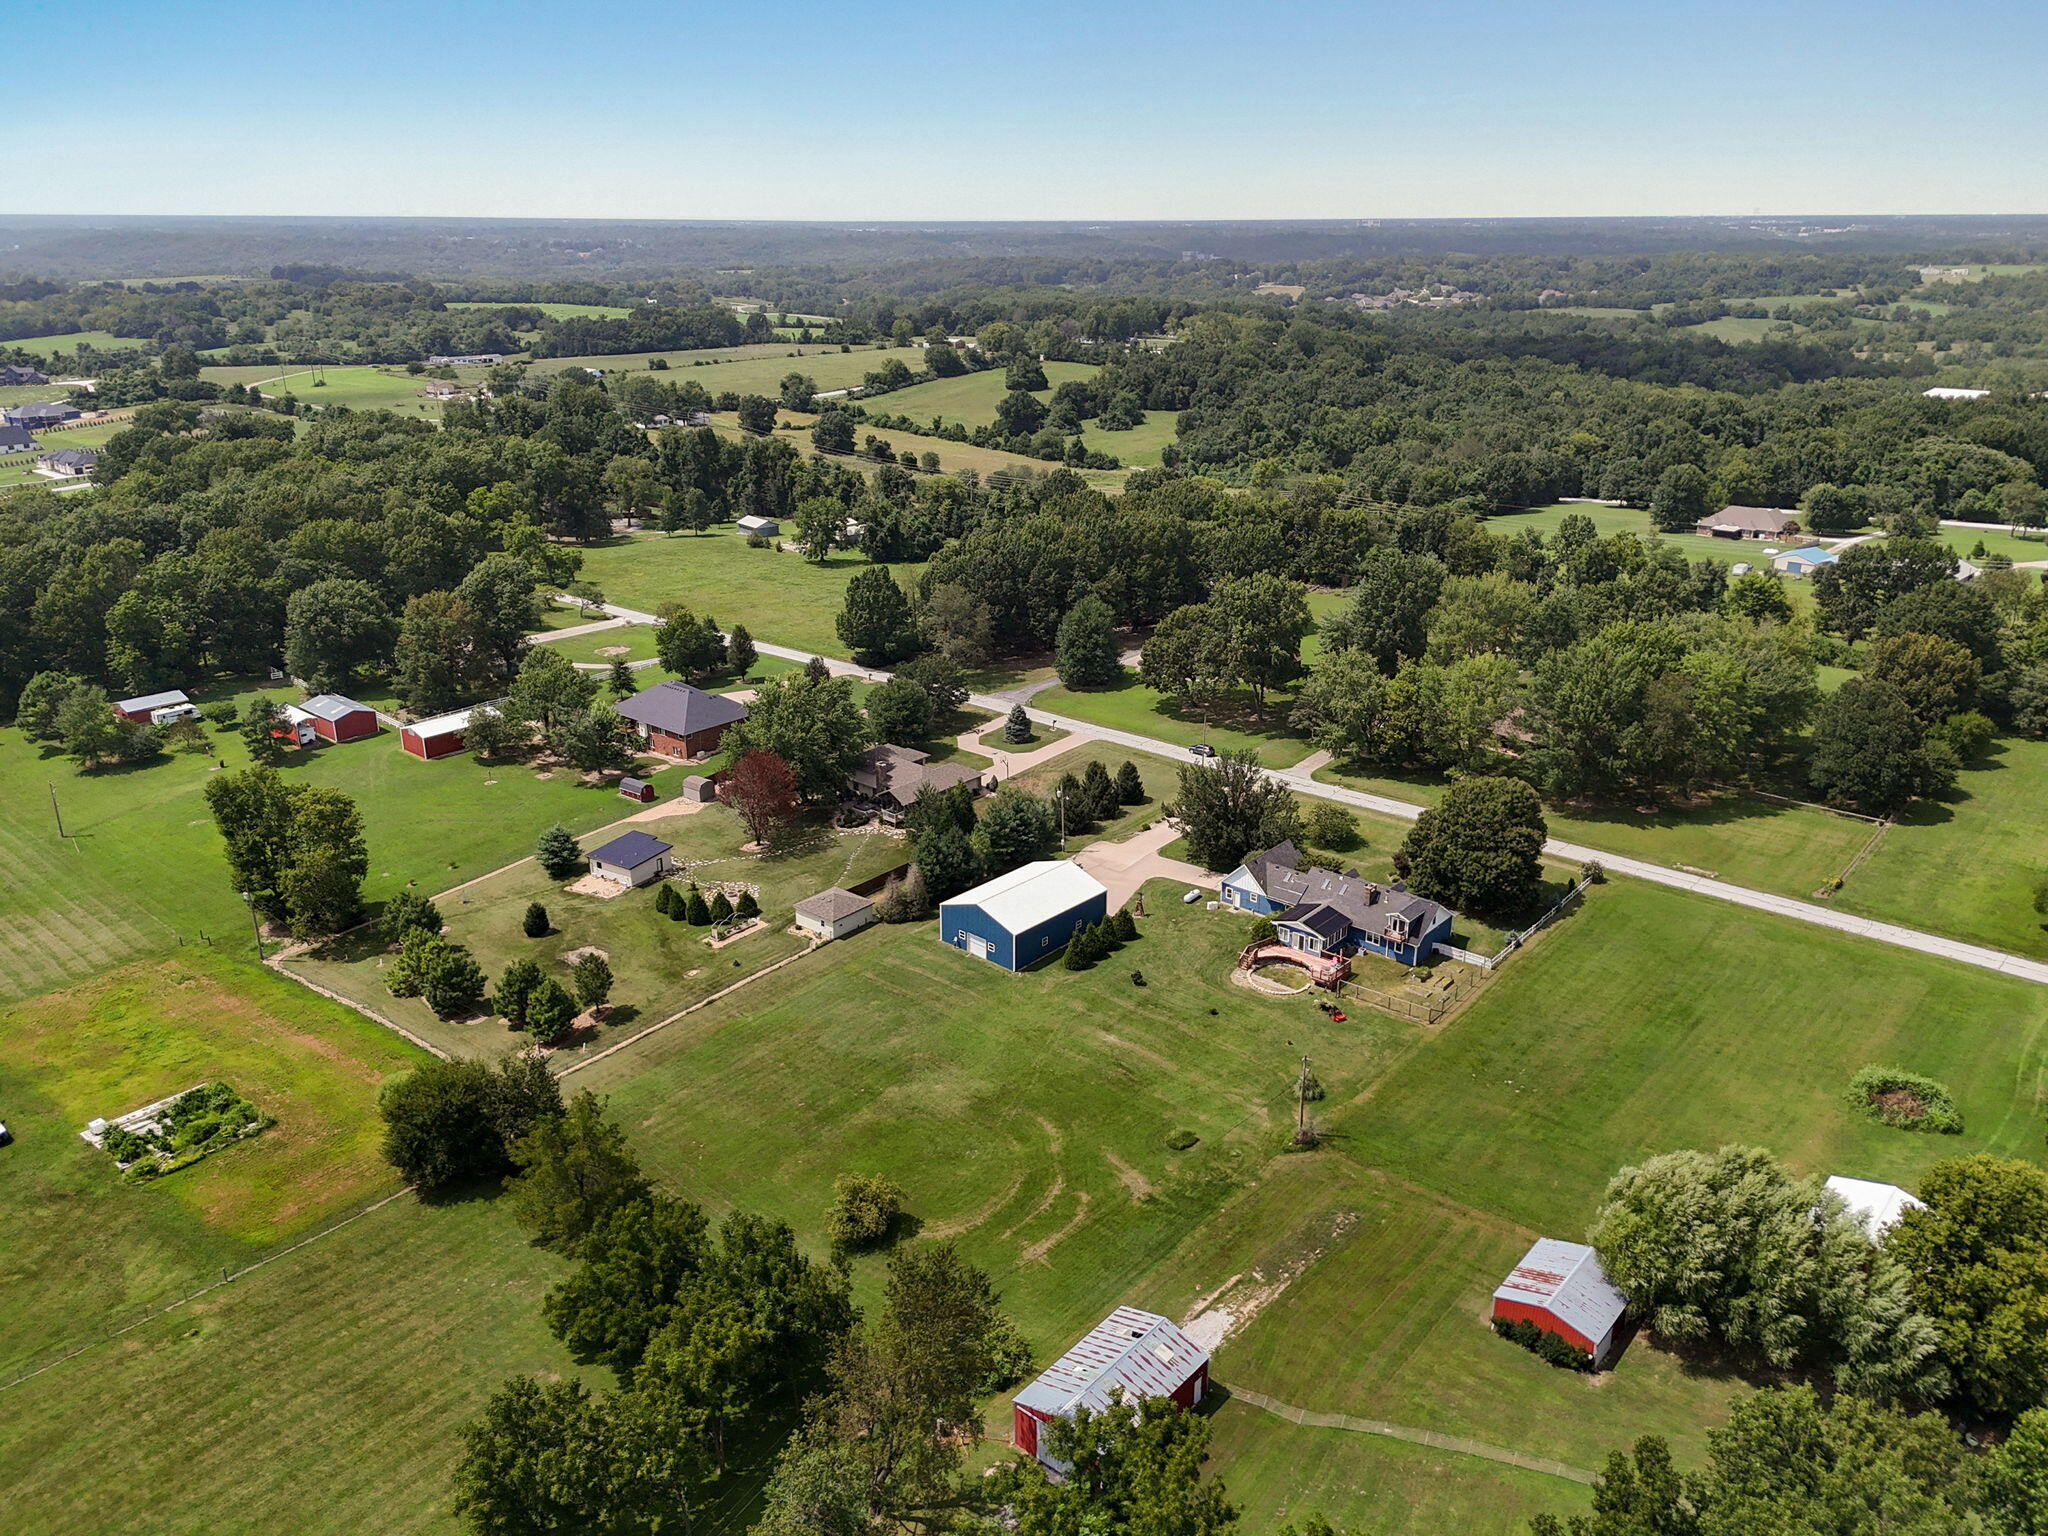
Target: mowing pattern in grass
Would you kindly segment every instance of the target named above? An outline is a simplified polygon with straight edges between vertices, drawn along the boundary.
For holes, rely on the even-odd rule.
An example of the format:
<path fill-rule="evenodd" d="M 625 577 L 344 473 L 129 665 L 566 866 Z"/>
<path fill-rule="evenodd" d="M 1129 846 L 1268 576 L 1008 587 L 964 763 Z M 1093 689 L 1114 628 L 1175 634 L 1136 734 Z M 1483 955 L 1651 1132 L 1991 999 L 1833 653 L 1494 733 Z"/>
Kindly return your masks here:
<path fill-rule="evenodd" d="M 787 931 L 793 902 L 832 886 L 857 883 L 908 860 L 907 844 L 894 836 L 801 829 L 768 855 L 741 855 L 746 833 L 729 808 L 709 804 L 691 813 L 637 826 L 674 845 L 674 858 L 703 882 L 734 881 L 756 885 L 768 924 L 750 936 L 714 951 L 704 944 L 708 932 L 655 911 L 655 885 L 606 899 L 574 893 L 529 861 L 439 899 L 448 937 L 468 945 L 493 980 L 514 958 L 530 958 L 567 984 L 563 955 L 590 945 L 606 951 L 616 979 L 604 1027 L 585 1038 L 602 1041 L 658 1020 L 805 948 L 805 940 Z M 529 1038 L 493 1018 L 453 1022 L 437 1018 L 421 999 L 392 998 L 382 980 L 389 956 L 380 936 L 354 934 L 288 964 L 293 971 L 400 1024 L 444 1050 L 467 1056 L 496 1056 L 525 1047 Z M 525 938 L 520 923 L 529 902 L 545 905 L 555 930 L 537 941 Z M 672 771 L 654 780 L 673 794 L 680 776 Z"/>
<path fill-rule="evenodd" d="M 13 339 L 5 344 L 10 347 L 47 356 L 57 356 L 76 352 L 84 345 L 101 350 L 145 348 L 154 344 L 147 339 L 117 336 L 103 330 L 96 330 Z"/>
<path fill-rule="evenodd" d="M 302 365 L 270 366 L 266 368 L 230 367 L 201 369 L 202 377 L 223 383 L 259 384 L 265 396 L 292 395 L 308 405 L 321 408 L 340 406 L 366 410 L 391 410 L 407 416 L 439 418 L 443 403 L 424 396 L 425 378 L 399 369 L 365 365 L 313 368 Z"/>
<path fill-rule="evenodd" d="M 143 961 L 0 1012 L 0 1091 L 15 1144 L 6 1150 L 8 1177 L 0 1191 L 0 1221 L 8 1232 L 5 1281 L 10 1304 L 0 1311 L 0 1380 L 41 1357 L 84 1343 L 143 1308 L 182 1293 L 398 1185 L 381 1158 L 374 1104 L 378 1083 L 424 1059 L 396 1036 L 253 966 L 190 950 L 175 958 Z M 206 1080 L 224 1077 L 276 1123 L 261 1135 L 150 1183 L 122 1180 L 110 1159 L 77 1135 L 87 1121 L 148 1103 Z"/>
<path fill-rule="evenodd" d="M 949 473 L 973 472 L 983 476 L 1006 471 L 1043 475 L 1061 467 L 1053 462 L 944 438 L 858 424 L 855 432 L 860 442 L 873 435 L 888 444 L 893 453 L 936 454 L 941 472 Z M 814 414 L 780 410 L 777 421 L 785 432 L 803 434 L 794 440 L 805 453 L 811 451 L 809 429 L 817 419 Z M 1089 484 L 1101 489 L 1120 488 L 1125 474 L 1120 470 L 1077 470 Z M 712 424 L 728 436 L 740 436 L 735 413 L 713 413 Z M 853 458 L 841 455 L 841 462 L 856 462 Z"/>
<path fill-rule="evenodd" d="M 781 379 L 793 371 L 807 375 L 821 391 L 859 386 L 866 374 L 877 371 L 891 358 L 916 371 L 923 367 L 923 351 L 917 348 L 859 349 L 844 353 L 837 347 L 773 343 L 721 349 L 543 359 L 533 364 L 535 373 L 547 374 L 578 366 L 607 372 L 644 370 L 654 358 L 668 361 L 667 383 L 697 383 L 715 396 L 726 391 L 777 397 Z"/>

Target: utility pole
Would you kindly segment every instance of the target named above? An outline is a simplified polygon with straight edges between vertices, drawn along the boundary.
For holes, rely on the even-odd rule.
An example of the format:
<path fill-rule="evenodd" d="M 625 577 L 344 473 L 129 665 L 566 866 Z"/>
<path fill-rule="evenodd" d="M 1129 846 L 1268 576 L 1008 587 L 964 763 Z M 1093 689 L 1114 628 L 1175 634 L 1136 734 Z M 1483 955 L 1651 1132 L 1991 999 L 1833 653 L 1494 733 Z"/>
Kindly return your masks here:
<path fill-rule="evenodd" d="M 52 809 L 60 839 L 67 837 L 62 818 L 56 790 L 53 782 L 46 781 L 49 792 Z"/>
<path fill-rule="evenodd" d="M 1312 1059 L 1305 1053 L 1301 1059 L 1301 1073 L 1296 1083 L 1297 1115 L 1296 1145 L 1306 1147 L 1314 1144 L 1315 1137 L 1309 1122 L 1309 1096 L 1312 1077 L 1310 1069 Z"/>
<path fill-rule="evenodd" d="M 244 889 L 240 894 L 249 911 L 256 953 L 259 963 L 263 962 L 265 955 L 261 930 L 253 904 L 253 892 Z"/>

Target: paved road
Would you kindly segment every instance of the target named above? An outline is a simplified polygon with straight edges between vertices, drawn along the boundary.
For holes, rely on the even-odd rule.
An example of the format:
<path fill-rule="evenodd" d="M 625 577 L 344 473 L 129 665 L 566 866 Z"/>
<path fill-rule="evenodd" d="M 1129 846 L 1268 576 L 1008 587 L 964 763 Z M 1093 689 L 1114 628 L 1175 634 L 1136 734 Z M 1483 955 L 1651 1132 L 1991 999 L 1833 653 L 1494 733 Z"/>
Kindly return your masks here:
<path fill-rule="evenodd" d="M 2011 976 L 2048 986 L 2048 963 L 1945 938 L 1810 902 L 1745 887 L 1553 838 L 1544 846 L 1548 856 L 1570 862 L 1597 861 L 1608 871 Z M 1414 820 L 1425 806 L 1317 781 L 1299 766 L 1269 772 L 1296 792 L 1405 820 Z M 1186 749 L 1179 745 L 1028 707 L 1026 712 L 1035 721 L 1066 730 L 1077 740 L 1093 740 L 1175 760 L 1186 760 Z M 890 673 L 827 657 L 822 659 L 833 673 L 883 681 Z M 974 694 L 968 700 L 974 707 L 1005 715 L 1013 701 L 1001 695 Z M 760 653 L 800 662 L 812 660 L 811 653 L 756 641 Z M 608 605 L 604 610 L 615 616 L 652 623 L 652 616 Z"/>

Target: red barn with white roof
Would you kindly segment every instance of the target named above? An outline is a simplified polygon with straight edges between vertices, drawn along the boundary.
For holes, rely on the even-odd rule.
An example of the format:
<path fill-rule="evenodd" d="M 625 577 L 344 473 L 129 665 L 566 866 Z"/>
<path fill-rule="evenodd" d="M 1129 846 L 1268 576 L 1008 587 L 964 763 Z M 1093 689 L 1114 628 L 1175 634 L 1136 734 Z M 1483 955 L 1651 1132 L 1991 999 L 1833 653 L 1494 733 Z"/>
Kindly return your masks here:
<path fill-rule="evenodd" d="M 1604 1366 L 1613 1350 L 1617 1331 L 1627 1308 L 1627 1300 L 1608 1280 L 1592 1247 L 1560 1240 L 1539 1238 L 1493 1294 L 1492 1316 L 1497 1319 L 1528 1322 L 1563 1339 L 1592 1356 L 1596 1366 Z"/>
<path fill-rule="evenodd" d="M 1144 1398 L 1166 1398 L 1185 1410 L 1200 1404 L 1208 1385 L 1209 1356 L 1166 1317 L 1120 1306 L 1013 1399 L 1013 1445 L 1051 1469 L 1065 1472 L 1066 1466 L 1040 1447 L 1040 1428 L 1055 1417 L 1071 1416 L 1081 1405 L 1099 1413 L 1110 1406 L 1117 1391 L 1132 1406 Z"/>

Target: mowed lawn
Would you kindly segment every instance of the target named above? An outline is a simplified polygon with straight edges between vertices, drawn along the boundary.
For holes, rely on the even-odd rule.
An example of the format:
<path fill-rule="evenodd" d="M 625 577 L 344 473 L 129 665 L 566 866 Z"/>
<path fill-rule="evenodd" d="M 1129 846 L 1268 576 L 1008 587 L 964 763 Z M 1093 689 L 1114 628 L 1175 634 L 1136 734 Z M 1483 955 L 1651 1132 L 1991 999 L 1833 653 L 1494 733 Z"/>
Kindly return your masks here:
<path fill-rule="evenodd" d="M 131 959 L 192 943 L 246 944 L 249 917 L 235 893 L 203 793 L 215 756 L 172 752 L 149 764 L 78 774 L 70 760 L 41 752 L 12 728 L 0 732 L 0 850 L 9 878 L 0 884 L 0 1003 L 36 995 Z M 374 903 L 413 881 L 435 891 L 526 856 L 541 829 L 557 819 L 579 832 L 617 820 L 632 808 L 609 790 L 582 787 L 571 774 L 546 778 L 519 766 L 481 767 L 465 754 L 426 763 L 400 751 L 394 733 L 289 756 L 283 776 L 336 787 L 356 798 L 372 860 L 365 893 Z M 208 731 L 209 745 L 233 769 L 248 765 L 239 735 Z M 254 697 L 248 690 L 193 690 L 199 699 Z M 60 840 L 49 804 L 54 784 L 67 835 Z M 281 689 L 270 695 L 283 702 L 297 696 Z"/>
<path fill-rule="evenodd" d="M 1262 709 L 1248 692 L 1233 693 L 1219 702 L 1206 713 L 1182 708 L 1138 680 L 1135 671 L 1127 668 L 1122 684 L 1099 690 L 1074 690 L 1059 684 L 1038 693 L 1031 699 L 1031 708 L 1185 746 L 1206 743 L 1218 748 L 1250 748 L 1265 767 L 1285 769 L 1311 754 L 1314 745 L 1287 723 L 1293 697 L 1282 691 L 1271 691 Z"/>
<path fill-rule="evenodd" d="M 924 366 L 921 348 L 860 348 L 843 352 L 836 346 L 765 343 L 727 349 L 544 359 L 533 363 L 533 372 L 547 374 L 574 367 L 614 371 L 640 371 L 656 358 L 667 360 L 666 383 L 696 382 L 715 396 L 726 391 L 777 397 L 781 380 L 793 371 L 811 378 L 818 390 L 831 390 L 859 386 L 866 374 L 879 370 L 887 360 L 895 359 L 916 372 Z"/>
<path fill-rule="evenodd" d="M 994 425 L 999 404 L 1008 393 L 1006 369 L 994 368 L 918 384 L 886 394 L 865 398 L 861 403 L 870 411 L 905 416 L 922 424 L 936 420 L 943 424 L 971 428 Z M 1100 371 L 1096 365 L 1051 361 L 1042 364 L 1048 383 L 1047 389 L 1031 392 L 1042 402 L 1049 402 L 1056 387 L 1067 380 L 1087 380 Z"/>
<path fill-rule="evenodd" d="M 202 376 L 222 383 L 240 382 L 259 386 L 266 398 L 289 394 L 314 407 L 344 406 L 364 410 L 391 410 L 405 415 L 439 419 L 443 402 L 425 397 L 426 377 L 399 369 L 365 365 L 351 365 L 314 368 L 301 365 L 273 366 L 266 368 L 202 368 Z"/>
<path fill-rule="evenodd" d="M 679 803 L 673 816 L 633 825 L 673 845 L 675 859 L 706 885 L 727 880 L 754 886 L 767 922 L 759 930 L 714 950 L 705 943 L 709 932 L 656 911 L 656 884 L 607 898 L 576 893 L 529 861 L 437 897 L 449 937 L 468 946 L 494 981 L 515 958 L 531 958 L 566 985 L 570 971 L 563 957 L 587 946 L 605 951 L 616 981 L 604 1025 L 578 1034 L 579 1045 L 601 1045 L 671 1014 L 805 948 L 805 940 L 790 932 L 793 902 L 834 886 L 855 884 L 908 861 L 908 845 L 899 837 L 805 829 L 768 854 L 742 854 L 747 834 L 732 811 L 715 803 L 687 812 Z M 379 934 L 348 935 L 286 963 L 291 972 L 364 1005 L 453 1054 L 487 1058 L 528 1046 L 530 1038 L 489 1015 L 454 1021 L 438 1018 L 421 999 L 392 997 L 383 981 L 390 954 Z M 536 900 L 545 906 L 553 926 L 547 937 L 528 939 L 521 930 L 524 912 Z M 681 775 L 672 771 L 653 780 L 668 795 L 678 792 Z M 610 827 L 584 840 L 590 849 L 624 829 Z"/>
<path fill-rule="evenodd" d="M 1062 467 L 1058 463 L 945 438 L 856 423 L 856 441 L 862 445 L 870 435 L 884 441 L 894 453 L 935 454 L 940 471 L 951 474 L 970 472 L 983 476 L 1004 472 L 1042 476 Z M 808 432 L 817 419 L 815 414 L 779 410 L 778 423 L 781 431 L 798 435 L 793 440 L 804 454 L 813 451 Z M 1125 474 L 1120 470 L 1075 470 L 1094 488 L 1113 491 L 1121 486 Z M 735 413 L 713 413 L 712 424 L 729 436 L 742 436 Z M 871 464 L 862 450 L 860 457 L 864 463 Z M 849 462 L 849 456 L 841 455 L 841 462 Z"/>
<path fill-rule="evenodd" d="M 45 356 L 59 356 L 74 353 L 86 346 L 104 351 L 147 347 L 155 344 L 146 338 L 123 337 L 101 330 L 95 330 L 12 339 L 0 344 Z"/>
<path fill-rule="evenodd" d="M 0 1108 L 16 1140 L 4 1152 L 7 1177 L 0 1181 L 0 1278 L 10 1302 L 0 1313 L 0 1381 L 218 1276 L 399 1185 L 381 1157 L 374 1103 L 379 1084 L 425 1058 L 391 1033 L 242 960 L 200 948 L 134 963 L 73 987 L 0 1009 Z M 91 1119 L 117 1115 L 215 1078 L 227 1081 L 278 1123 L 259 1135 L 153 1182 L 131 1182 L 78 1134 Z"/>
<path fill-rule="evenodd" d="M 846 655 L 835 626 L 847 583 L 871 562 L 857 551 L 836 551 L 823 562 L 811 562 L 794 552 L 751 548 L 734 528 L 699 535 L 630 534 L 586 549 L 582 577 L 598 585 L 611 603 L 649 613 L 665 602 L 680 602 L 701 617 L 708 612 L 727 628 L 743 623 L 755 639 L 821 654 Z M 913 583 L 922 566 L 907 563 L 891 567 L 900 583 Z"/>
<path fill-rule="evenodd" d="M 1691 559 L 1709 558 L 1726 564 L 1745 563 L 1767 571 L 1770 563 L 1765 548 L 1784 550 L 1815 541 L 1807 535 L 1794 535 L 1782 540 L 1725 539 L 1689 534 L 1663 534 L 1656 529 L 1646 510 L 1585 503 L 1559 503 L 1527 511 L 1498 513 L 1485 520 L 1488 532 L 1509 538 L 1531 528 L 1549 538 L 1566 516 L 1589 517 L 1602 538 L 1629 531 L 1646 540 L 1655 538 Z M 1798 590 L 1801 583 L 1787 582 L 1788 590 Z M 1834 542 L 1834 535 L 1820 539 L 1823 544 Z"/>
<path fill-rule="evenodd" d="M 537 310 L 552 319 L 588 318 L 607 319 L 628 317 L 633 311 L 623 306 L 570 303 L 520 301 L 449 301 L 444 304 L 444 309 L 457 311 L 478 310 L 493 310 L 511 307 Z"/>
<path fill-rule="evenodd" d="M 35 463 L 40 454 L 68 448 L 96 448 L 127 427 L 128 422 L 124 419 L 86 426 L 40 431 L 35 434 L 37 451 L 0 460 L 0 489 L 28 485 L 47 487 L 81 483 L 70 479 L 60 480 L 35 473 Z"/>

